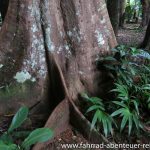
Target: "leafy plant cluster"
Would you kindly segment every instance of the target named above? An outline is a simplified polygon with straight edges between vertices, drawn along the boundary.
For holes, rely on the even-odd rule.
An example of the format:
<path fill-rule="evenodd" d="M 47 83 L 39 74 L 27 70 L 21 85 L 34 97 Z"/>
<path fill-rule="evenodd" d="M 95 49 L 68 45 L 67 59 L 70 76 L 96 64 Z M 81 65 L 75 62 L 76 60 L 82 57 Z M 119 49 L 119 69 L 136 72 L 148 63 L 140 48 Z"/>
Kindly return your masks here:
<path fill-rule="evenodd" d="M 29 150 L 32 145 L 38 142 L 44 142 L 52 138 L 53 134 L 52 130 L 51 130 L 48 128 L 40 128 L 36 129 L 30 133 L 31 132 L 25 131 L 17 131 L 16 129 L 21 126 L 22 123 L 27 119 L 28 113 L 28 108 L 23 106 L 19 110 L 15 115 L 13 118 L 11 123 L 9 127 L 7 132 L 3 133 L 4 134 L 0 136 L 0 150 Z M 22 140 L 23 136 L 25 136 L 25 139 L 21 142 L 18 142 L 17 144 L 17 140 L 19 141 L 21 138 Z M 17 139 L 19 138 L 19 140 Z"/>
<path fill-rule="evenodd" d="M 112 133 L 112 124 L 116 125 L 117 128 L 119 126 L 121 133 L 123 130 L 128 128 L 128 135 L 130 136 L 132 131 L 139 131 L 144 128 L 144 122 L 149 121 L 143 119 L 143 116 L 150 112 L 150 63 L 149 65 L 150 58 L 150 54 L 142 50 L 134 48 L 129 48 L 121 45 L 113 49 L 113 56 L 108 56 L 104 58 L 99 59 L 98 65 L 100 65 L 104 70 L 104 68 L 109 71 L 110 75 L 114 80 L 114 88 L 110 92 L 114 92 L 114 98 L 109 101 L 109 105 L 100 98 L 92 97 L 88 97 L 86 93 L 81 96 L 87 100 L 89 108 L 88 107 L 87 113 L 93 113 L 91 129 L 95 126 L 98 130 L 103 124 L 103 129 L 105 136 Z M 107 105 L 108 109 L 108 107 L 112 107 L 111 111 L 105 109 Z"/>
<path fill-rule="evenodd" d="M 106 137 L 109 133 L 112 133 L 112 126 L 113 122 L 115 125 L 115 123 L 112 117 L 107 113 L 104 105 L 103 100 L 97 97 L 90 97 L 86 94 L 84 94 L 86 93 L 82 94 L 82 97 L 86 99 L 89 104 L 89 108 L 87 109 L 86 113 L 94 112 L 94 114 L 92 120 L 91 127 L 91 131 L 95 126 L 97 130 L 100 130 L 101 124 L 103 125 L 104 133 Z"/>
<path fill-rule="evenodd" d="M 115 49 L 113 49 L 114 54 L 113 57 L 109 57 L 103 58 L 109 61 L 109 65 L 105 65 L 106 69 L 108 69 L 108 70 L 114 79 L 115 81 L 115 89 L 111 91 L 113 91 L 117 93 L 117 95 L 116 96 L 125 103 L 128 103 L 128 106 L 132 100 L 136 101 L 140 106 L 140 108 L 149 109 L 150 95 L 150 54 L 147 52 L 139 49 L 133 48 L 129 48 L 122 45 L 120 46 L 119 46 Z"/>

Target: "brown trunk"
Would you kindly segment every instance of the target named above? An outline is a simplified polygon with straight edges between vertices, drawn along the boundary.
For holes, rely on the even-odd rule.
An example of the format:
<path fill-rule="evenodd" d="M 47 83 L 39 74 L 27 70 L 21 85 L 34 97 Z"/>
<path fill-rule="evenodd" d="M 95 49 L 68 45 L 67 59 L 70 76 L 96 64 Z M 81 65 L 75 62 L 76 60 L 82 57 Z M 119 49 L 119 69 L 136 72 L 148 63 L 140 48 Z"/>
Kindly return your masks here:
<path fill-rule="evenodd" d="M 122 27 L 124 26 L 125 18 L 125 8 L 126 0 L 120 0 L 120 4 L 119 5 L 120 9 L 119 18 L 119 26 Z"/>
<path fill-rule="evenodd" d="M 10 0 L 0 0 L 0 11 L 2 19 L 3 22 L 4 20 L 7 12 L 9 1 Z"/>
<path fill-rule="evenodd" d="M 150 1 L 148 0 L 141 0 L 142 8 L 142 21 L 141 26 L 143 27 L 145 27 L 149 24 L 148 23 L 150 16 Z"/>
<path fill-rule="evenodd" d="M 109 15 L 111 22 L 112 25 L 116 36 L 118 34 L 119 22 L 119 17 L 120 9 L 119 11 L 120 7 L 119 9 L 120 1 L 121 0 L 115 0 L 111 1 L 113 0 L 108 0 L 107 3 L 107 7 Z"/>
<path fill-rule="evenodd" d="M 147 27 L 146 33 L 143 41 L 140 46 L 140 48 L 147 49 L 149 52 L 150 50 L 150 20 L 149 23 Z"/>
<path fill-rule="evenodd" d="M 99 96 L 106 92 L 105 84 L 102 79 L 103 73 L 97 69 L 95 63 L 98 57 L 111 52 L 110 49 L 117 45 L 113 30 L 111 26 L 106 7 L 105 0 L 86 0 L 88 1 L 80 0 L 23 0 L 11 0 L 9 5 L 8 12 L 0 33 L 0 87 L 1 85 L 0 93 L 0 113 L 8 113 L 16 111 L 21 105 L 25 105 L 32 107 L 37 103 L 35 110 L 42 111 L 42 109 L 48 113 L 55 108 L 56 113 L 53 112 L 49 120 L 53 120 L 53 123 L 59 126 L 55 130 L 59 134 L 62 130 L 59 128 L 63 128 L 55 119 L 64 122 L 68 120 L 74 122 L 72 116 L 79 116 L 83 119 L 76 119 L 78 120 L 82 120 L 81 127 L 85 121 L 84 117 L 77 108 L 76 104 L 80 103 L 79 96 L 80 93 L 86 92 L 92 95 Z M 51 127 L 50 122 L 45 125 Z M 9 88 L 9 91 L 4 90 Z"/>

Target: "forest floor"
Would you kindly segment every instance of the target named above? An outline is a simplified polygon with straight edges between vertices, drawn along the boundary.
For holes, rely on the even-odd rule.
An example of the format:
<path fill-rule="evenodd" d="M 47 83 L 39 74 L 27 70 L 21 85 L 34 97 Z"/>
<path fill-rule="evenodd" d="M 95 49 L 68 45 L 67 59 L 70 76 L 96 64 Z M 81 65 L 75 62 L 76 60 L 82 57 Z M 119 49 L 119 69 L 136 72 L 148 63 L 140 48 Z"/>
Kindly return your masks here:
<path fill-rule="evenodd" d="M 53 140 L 53 142 L 48 145 L 47 144 L 46 150 L 76 150 L 74 149 L 79 150 L 94 150 L 96 149 L 88 148 L 88 144 L 93 144 L 91 143 L 84 138 L 80 133 L 71 127 L 70 128 L 58 136 Z M 81 145 L 80 147 L 80 144 L 87 144 L 85 145 Z M 70 148 L 67 147 L 69 144 Z M 95 150 L 99 150 L 101 149 L 97 149 Z"/>
<path fill-rule="evenodd" d="M 117 35 L 117 40 L 120 45 L 125 45 L 133 47 L 136 47 L 143 41 L 144 37 L 146 31 L 140 28 L 139 29 L 140 24 L 136 24 L 130 23 L 132 24 L 126 24 L 125 23 L 124 28 L 119 29 L 118 36 Z"/>

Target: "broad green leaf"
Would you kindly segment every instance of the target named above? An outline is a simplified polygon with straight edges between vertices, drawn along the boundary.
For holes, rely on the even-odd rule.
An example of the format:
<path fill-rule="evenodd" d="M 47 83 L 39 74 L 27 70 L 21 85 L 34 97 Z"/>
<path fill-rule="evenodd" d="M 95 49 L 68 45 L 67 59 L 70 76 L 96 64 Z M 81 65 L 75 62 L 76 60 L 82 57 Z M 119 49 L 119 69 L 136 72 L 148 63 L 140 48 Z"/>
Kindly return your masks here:
<path fill-rule="evenodd" d="M 94 105 L 90 107 L 89 108 L 86 113 L 90 112 L 96 109 L 97 111 L 97 109 L 106 110 L 104 108 L 98 105 Z"/>
<path fill-rule="evenodd" d="M 116 59 L 115 58 L 111 56 L 108 56 L 104 58 L 104 60 L 111 61 L 116 61 Z"/>
<path fill-rule="evenodd" d="M 97 97 L 92 97 L 88 99 L 94 104 L 98 104 L 104 106 L 101 99 Z"/>
<path fill-rule="evenodd" d="M 147 85 L 144 85 L 142 89 L 145 90 L 150 90 L 150 84 L 145 84 Z"/>
<path fill-rule="evenodd" d="M 17 112 L 13 118 L 13 119 L 10 126 L 8 130 L 8 132 L 12 132 L 12 131 L 20 126 L 27 118 L 28 112 L 28 108 L 24 106 L 20 108 L 18 112 Z"/>
<path fill-rule="evenodd" d="M 44 142 L 48 140 L 53 137 L 53 133 L 52 130 L 51 130 L 48 128 L 40 128 L 38 129 L 37 129 L 31 132 L 27 138 L 26 138 L 22 144 L 22 147 L 26 149 L 27 148 L 28 148 L 32 145 L 38 142 Z"/>
<path fill-rule="evenodd" d="M 128 99 L 128 91 L 127 86 L 118 84 L 119 83 L 114 84 L 116 85 L 116 89 L 111 90 L 112 92 L 116 92 L 120 95 L 117 96 L 121 97 L 125 97 L 123 98 Z"/>
<path fill-rule="evenodd" d="M 129 136 L 130 136 L 132 128 L 133 120 L 132 119 L 132 115 L 130 115 L 129 118 L 129 123 L 128 132 Z"/>
<path fill-rule="evenodd" d="M 112 134 L 112 122 L 110 118 L 109 120 L 109 116 L 106 121 L 107 121 L 108 129 L 111 134 Z"/>
<path fill-rule="evenodd" d="M 136 74 L 136 72 L 134 68 L 132 67 L 130 67 L 130 69 L 132 76 L 135 76 Z"/>
<path fill-rule="evenodd" d="M 124 108 L 124 110 L 122 112 L 122 116 L 130 116 L 131 114 L 129 108 Z"/>
<path fill-rule="evenodd" d="M 117 110 L 111 114 L 112 117 L 116 116 L 120 114 L 124 111 L 124 108 L 121 108 Z"/>
<path fill-rule="evenodd" d="M 6 133 L 4 133 L 4 134 L 0 136 L 0 140 L 6 142 L 4 143 L 8 145 L 13 144 L 13 141 L 12 136 Z"/>
<path fill-rule="evenodd" d="M 121 132 L 123 130 L 128 120 L 128 117 L 126 116 L 124 116 L 121 123 Z"/>
<path fill-rule="evenodd" d="M 114 104 L 121 106 L 125 108 L 127 108 L 127 107 L 124 103 L 117 101 L 113 101 Z"/>
<path fill-rule="evenodd" d="M 2 141 L 0 141 L 0 150 L 17 150 L 17 148 L 18 150 L 17 145 L 13 144 L 7 145 Z"/>
<path fill-rule="evenodd" d="M 138 103 L 134 100 L 131 102 L 133 102 L 136 110 L 139 116 L 139 114 Z"/>
<path fill-rule="evenodd" d="M 133 120 L 137 129 L 138 131 L 139 129 L 139 123 L 140 123 L 136 115 L 134 113 L 133 116 Z"/>
<path fill-rule="evenodd" d="M 101 99 L 97 97 L 87 97 L 89 96 L 85 93 L 81 94 L 81 96 L 87 100 L 88 101 L 89 101 L 94 104 L 98 104 L 104 106 L 102 102 L 102 99 Z"/>
<path fill-rule="evenodd" d="M 92 131 L 93 129 L 94 128 L 99 116 L 99 110 L 97 110 L 94 115 L 93 120 L 92 118 L 91 129 Z"/>
<path fill-rule="evenodd" d="M 104 133 L 107 138 L 108 132 L 108 126 L 106 121 L 104 117 L 102 120 L 104 132 Z"/>
<path fill-rule="evenodd" d="M 98 117 L 98 121 L 101 123 L 104 116 L 104 113 L 103 112 L 99 110 Z"/>

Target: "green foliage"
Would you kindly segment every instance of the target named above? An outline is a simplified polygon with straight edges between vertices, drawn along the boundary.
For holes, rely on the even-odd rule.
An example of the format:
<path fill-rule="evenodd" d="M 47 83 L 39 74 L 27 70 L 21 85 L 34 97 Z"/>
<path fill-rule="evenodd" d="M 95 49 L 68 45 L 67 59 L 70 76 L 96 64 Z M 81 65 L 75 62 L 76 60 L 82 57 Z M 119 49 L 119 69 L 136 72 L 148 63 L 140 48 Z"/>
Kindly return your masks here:
<path fill-rule="evenodd" d="M 17 112 L 13 118 L 13 119 L 10 126 L 8 130 L 8 132 L 12 132 L 13 130 L 17 128 L 27 119 L 28 113 L 28 108 L 27 107 L 24 107 L 20 108 L 18 112 Z"/>
<path fill-rule="evenodd" d="M 132 47 L 130 48 L 129 48 L 122 45 L 113 49 L 114 54 L 112 57 L 112 59 L 110 59 L 111 56 L 109 56 L 110 62 L 107 57 L 102 60 L 101 61 L 101 62 L 105 61 L 106 62 L 107 60 L 107 63 L 104 63 L 104 67 L 109 71 L 110 71 L 111 76 L 113 77 L 116 83 L 114 87 L 119 88 L 119 85 L 116 85 L 119 83 L 123 89 L 119 91 L 124 92 L 119 94 L 129 94 L 125 96 L 127 96 L 134 97 L 140 101 L 141 107 L 146 107 L 148 106 L 150 94 L 149 93 L 150 75 L 150 63 L 149 65 L 150 59 L 150 55 L 148 52 L 138 49 Z"/>
<path fill-rule="evenodd" d="M 135 127 L 136 127 L 138 131 L 141 126 L 142 128 L 142 125 L 139 118 L 140 117 L 139 114 L 140 114 L 139 111 L 139 101 L 135 99 L 133 99 L 129 96 L 127 87 L 123 85 L 117 84 L 116 83 L 117 88 L 111 91 L 117 92 L 118 93 L 117 95 L 117 99 L 121 101 L 114 101 L 112 102 L 118 106 L 116 111 L 112 113 L 112 117 L 116 116 L 120 114 L 120 116 L 122 119 L 120 130 L 121 131 L 123 130 L 126 125 L 127 127 L 127 121 L 128 123 L 128 135 L 132 134 L 131 133 L 132 126 L 135 125 Z M 133 123 L 134 121 L 134 124 Z"/>
<path fill-rule="evenodd" d="M 17 112 L 13 118 L 9 128 L 7 132 L 3 133 L 2 137 L 1 135 L 0 138 L 0 150 L 28 150 L 30 147 L 31 146 L 37 142 L 44 142 L 48 140 L 53 137 L 53 132 L 48 128 L 40 128 L 35 130 L 30 133 L 27 131 L 16 131 L 14 130 L 21 126 L 22 123 L 27 119 L 28 113 L 28 108 L 26 107 L 21 107 L 18 112 Z M 16 144 L 16 140 L 18 137 L 22 137 L 24 136 L 26 137 L 22 144 Z"/>
<path fill-rule="evenodd" d="M 0 150 L 17 150 L 18 149 L 16 144 L 11 144 L 7 145 L 2 141 L 0 141 Z"/>
<path fill-rule="evenodd" d="M 37 129 L 31 132 L 27 138 L 23 141 L 22 146 L 25 150 L 26 149 L 37 142 L 44 142 L 50 139 L 51 137 L 52 139 L 53 132 L 48 128 L 40 128 L 38 129 Z"/>
<path fill-rule="evenodd" d="M 135 110 L 130 110 L 130 109 L 127 105 L 117 101 L 115 101 L 113 102 L 117 105 L 120 105 L 118 106 L 122 108 L 120 108 L 114 112 L 113 112 L 111 116 L 113 117 L 119 115 L 123 118 L 122 119 L 120 130 L 122 131 L 127 124 L 128 121 L 128 135 L 130 136 L 133 125 L 133 121 L 134 122 L 135 126 L 137 129 L 138 131 L 141 126 L 141 124 L 139 120 L 139 116 Z"/>
<path fill-rule="evenodd" d="M 150 67 L 149 63 L 150 59 L 150 55 L 148 52 L 138 49 L 131 47 L 131 48 L 121 45 L 112 50 L 114 53 L 113 58 L 116 58 L 115 59 L 113 63 L 109 63 L 111 67 L 104 66 L 107 68 L 109 68 L 110 72 L 115 71 L 115 75 L 114 80 L 115 80 L 114 89 L 110 91 L 115 92 L 115 96 L 117 101 L 112 102 L 119 107 L 117 107 L 117 108 L 112 115 L 113 117 L 119 114 L 122 119 L 120 130 L 122 131 L 125 127 L 125 126 L 128 127 L 128 132 L 129 136 L 131 134 L 131 130 L 134 125 L 138 131 L 142 126 L 140 119 L 140 115 L 142 114 L 145 109 L 149 109 L 150 105 L 150 91 L 149 93 L 150 87 Z M 128 126 L 127 124 L 128 121 Z"/>
<path fill-rule="evenodd" d="M 120 132 L 122 132 L 128 128 L 128 134 L 130 137 L 131 133 L 139 133 L 144 127 L 144 121 L 149 121 L 144 119 L 142 115 L 147 113 L 147 111 L 150 111 L 150 58 L 150 54 L 143 50 L 132 47 L 128 47 L 121 45 L 113 49 L 113 55 L 104 57 L 99 59 L 97 63 L 99 69 L 104 69 L 109 72 L 110 77 L 114 79 L 114 87 L 111 91 L 114 95 L 113 101 L 110 101 L 109 104 L 107 103 L 108 108 L 112 108 L 109 110 L 105 108 L 105 103 L 102 99 L 95 97 L 88 97 L 86 93 L 81 96 L 86 99 L 88 103 L 88 107 L 87 111 L 89 118 L 91 114 L 92 116 L 91 130 L 95 127 L 98 129 L 103 125 L 103 128 L 105 136 L 112 132 L 112 123 L 118 122 L 117 123 L 117 126 L 120 126 Z M 116 121 L 114 122 L 113 119 Z"/>
<path fill-rule="evenodd" d="M 87 94 L 83 94 L 82 97 L 86 99 L 89 105 L 89 107 L 86 112 L 86 113 L 90 113 L 93 112 L 93 114 L 91 126 L 91 130 L 95 127 L 96 127 L 98 131 L 100 127 L 103 126 L 104 133 L 107 138 L 108 134 L 112 133 L 112 125 L 114 122 L 112 118 L 109 114 L 106 113 L 104 105 L 102 99 L 101 99 L 97 97 L 88 97 L 88 95 Z"/>

